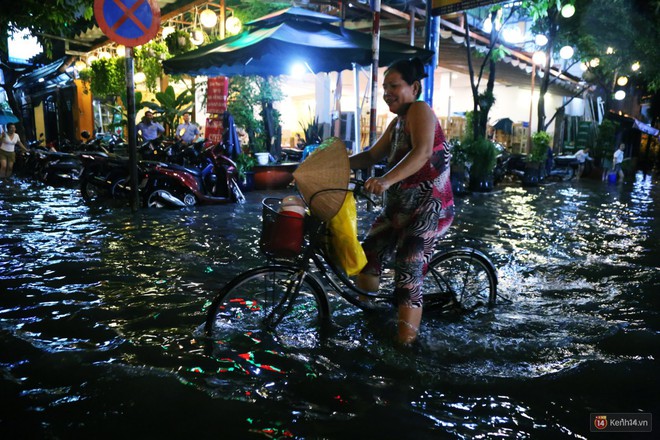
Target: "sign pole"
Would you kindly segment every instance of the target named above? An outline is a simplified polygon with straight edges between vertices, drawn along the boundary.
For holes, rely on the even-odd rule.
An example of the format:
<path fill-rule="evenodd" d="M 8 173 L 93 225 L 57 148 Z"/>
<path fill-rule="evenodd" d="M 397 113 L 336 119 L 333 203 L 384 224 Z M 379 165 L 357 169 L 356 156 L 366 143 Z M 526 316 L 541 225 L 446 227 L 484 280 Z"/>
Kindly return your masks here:
<path fill-rule="evenodd" d="M 125 57 L 126 67 L 126 74 L 125 72 L 127 91 L 127 102 L 125 103 L 127 108 L 127 125 L 129 149 L 130 176 L 131 186 L 131 208 L 135 213 L 139 208 L 139 203 L 137 161 L 136 131 L 135 126 L 135 101 L 134 78 L 134 66 L 133 47 L 126 47 Z"/>
<path fill-rule="evenodd" d="M 372 8 L 373 12 L 372 35 L 372 48 L 371 91 L 370 129 L 369 136 L 369 147 L 373 146 L 377 140 L 377 109 L 378 77 L 379 56 L 380 34 L 380 24 L 381 2 L 380 0 L 374 0 Z"/>
<path fill-rule="evenodd" d="M 125 104 L 127 112 L 127 130 L 129 146 L 129 179 L 131 183 L 131 191 L 130 204 L 133 211 L 137 211 L 139 207 L 139 187 L 137 167 L 137 154 L 135 120 L 134 64 L 134 47 L 147 43 L 157 35 L 161 21 L 160 8 L 157 0 L 94 0 L 94 16 L 103 33 L 113 41 L 126 47 L 125 63 L 127 95 Z"/>

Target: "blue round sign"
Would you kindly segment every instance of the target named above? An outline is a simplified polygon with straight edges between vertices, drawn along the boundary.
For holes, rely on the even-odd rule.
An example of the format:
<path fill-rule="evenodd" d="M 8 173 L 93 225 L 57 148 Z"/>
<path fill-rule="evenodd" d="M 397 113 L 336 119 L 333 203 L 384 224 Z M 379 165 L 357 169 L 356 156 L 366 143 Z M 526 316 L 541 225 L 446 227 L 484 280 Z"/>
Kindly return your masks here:
<path fill-rule="evenodd" d="M 150 41 L 158 32 L 160 25 L 160 8 L 155 0 L 95 0 L 94 7 L 95 17 L 100 28 L 111 40 L 129 47 L 134 47 Z"/>

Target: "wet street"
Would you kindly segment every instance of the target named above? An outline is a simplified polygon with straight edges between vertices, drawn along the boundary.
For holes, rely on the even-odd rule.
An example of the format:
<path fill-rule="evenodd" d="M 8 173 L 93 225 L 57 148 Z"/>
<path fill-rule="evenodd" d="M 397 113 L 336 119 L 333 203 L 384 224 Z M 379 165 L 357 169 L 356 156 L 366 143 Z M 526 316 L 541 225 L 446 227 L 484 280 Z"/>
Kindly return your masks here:
<path fill-rule="evenodd" d="M 586 180 L 526 189 L 515 183 L 495 191 L 457 199 L 457 217 L 446 242 L 476 245 L 490 256 L 498 269 L 500 303 L 495 309 L 472 316 L 448 318 L 423 325 L 418 345 L 406 351 L 392 346 L 393 316 L 376 322 L 339 299 L 333 301 L 333 319 L 338 328 L 323 345 L 294 349 L 281 347 L 275 340 L 251 338 L 227 341 L 223 359 L 207 355 L 199 330 L 205 310 L 217 290 L 239 271 L 265 263 L 256 246 L 260 229 L 260 201 L 265 192 L 249 192 L 245 205 L 207 206 L 177 211 L 150 209 L 134 213 L 122 204 L 87 207 L 75 189 L 50 187 L 22 177 L 0 183 L 0 438 L 53 439 L 89 438 L 364 439 L 514 438 L 585 439 L 600 435 L 590 432 L 590 412 L 649 412 L 658 415 L 660 335 L 660 192 L 657 181 L 639 174 L 625 185 Z M 620 438 L 653 438 L 653 434 L 620 434 Z"/>

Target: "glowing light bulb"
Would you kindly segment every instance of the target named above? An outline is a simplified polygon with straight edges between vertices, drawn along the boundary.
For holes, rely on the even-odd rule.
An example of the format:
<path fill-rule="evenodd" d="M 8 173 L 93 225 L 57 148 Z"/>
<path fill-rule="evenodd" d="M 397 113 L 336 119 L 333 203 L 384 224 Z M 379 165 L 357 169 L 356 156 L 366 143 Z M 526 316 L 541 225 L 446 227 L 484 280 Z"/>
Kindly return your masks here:
<path fill-rule="evenodd" d="M 617 80 L 617 84 L 620 86 L 625 86 L 628 82 L 628 78 L 625 76 L 620 76 Z"/>
<path fill-rule="evenodd" d="M 570 46 L 565 46 L 561 48 L 559 53 L 561 58 L 567 60 L 573 57 L 574 53 L 574 49 Z"/>
<path fill-rule="evenodd" d="M 575 7 L 571 4 L 567 4 L 562 7 L 561 11 L 561 15 L 565 18 L 569 18 L 573 16 L 575 12 Z"/>
<path fill-rule="evenodd" d="M 641 66 L 639 62 L 636 62 L 632 64 L 631 68 L 634 72 L 635 71 L 639 70 Z"/>
<path fill-rule="evenodd" d="M 213 27 L 217 24 L 218 18 L 216 14 L 212 11 L 209 9 L 205 9 L 207 10 L 202 11 L 199 16 L 200 22 L 203 26 L 207 28 L 211 28 Z"/>
<path fill-rule="evenodd" d="M 538 46 L 544 46 L 547 44 L 548 40 L 548 39 L 545 35 L 541 34 L 539 34 L 535 36 L 535 44 Z"/>
<path fill-rule="evenodd" d="M 544 65 L 546 61 L 546 56 L 544 52 L 543 52 L 538 51 L 534 53 L 532 58 L 533 62 L 537 65 Z"/>
<path fill-rule="evenodd" d="M 615 92 L 614 97 L 617 100 L 623 100 L 626 96 L 626 95 L 625 91 L 621 90 L 619 90 Z"/>

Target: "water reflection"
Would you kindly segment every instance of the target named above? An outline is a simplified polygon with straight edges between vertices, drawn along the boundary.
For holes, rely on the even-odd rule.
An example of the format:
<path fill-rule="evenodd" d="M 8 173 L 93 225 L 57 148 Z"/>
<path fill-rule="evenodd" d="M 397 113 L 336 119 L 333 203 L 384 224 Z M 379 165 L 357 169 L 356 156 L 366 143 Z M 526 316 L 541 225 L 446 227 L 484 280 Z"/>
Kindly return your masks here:
<path fill-rule="evenodd" d="M 180 211 L 146 210 L 133 213 L 125 206 L 86 207 L 72 189 L 54 188 L 18 179 L 0 186 L 0 368 L 2 372 L 0 396 L 8 408 L 0 432 L 20 432 L 33 438 L 105 435 L 180 437 L 187 436 L 245 438 L 446 437 L 589 438 L 589 411 L 652 411 L 657 408 L 658 304 L 658 183 L 640 175 L 631 185 L 615 185 L 585 181 L 526 189 L 516 186 L 458 200 L 459 216 L 446 241 L 476 244 L 492 257 L 499 271 L 501 304 L 493 310 L 469 317 L 449 317 L 424 325 L 418 346 L 406 351 L 392 347 L 393 315 L 366 316 L 333 297 L 335 330 L 324 344 L 288 350 L 267 334 L 246 334 L 234 340 L 206 341 L 199 330 L 205 308 L 216 291 L 240 270 L 264 263 L 257 249 L 261 193 L 249 193 L 246 205 L 207 207 Z"/>

